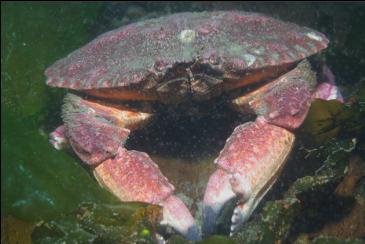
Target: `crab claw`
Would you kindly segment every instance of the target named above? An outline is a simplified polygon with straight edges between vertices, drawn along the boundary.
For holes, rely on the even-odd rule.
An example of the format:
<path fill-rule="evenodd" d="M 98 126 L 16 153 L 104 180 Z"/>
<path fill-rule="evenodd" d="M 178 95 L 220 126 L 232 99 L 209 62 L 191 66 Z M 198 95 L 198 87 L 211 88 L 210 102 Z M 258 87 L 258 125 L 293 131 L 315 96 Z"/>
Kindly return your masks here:
<path fill-rule="evenodd" d="M 115 158 L 109 159 L 97 166 L 94 170 L 94 175 L 100 184 L 110 191 L 122 201 L 127 202 L 133 201 L 138 202 L 143 202 L 162 206 L 163 218 L 160 225 L 169 225 L 179 233 L 189 240 L 200 240 L 200 234 L 193 218 L 188 209 L 180 199 L 173 195 L 174 188 L 162 174 L 158 167 L 146 153 L 135 151 L 129 151 L 123 148 L 120 148 Z"/>
<path fill-rule="evenodd" d="M 255 122 L 251 122 L 238 126 L 227 141 L 225 146 L 218 157 L 215 162 L 218 168 L 210 178 L 207 187 L 204 198 L 203 219 L 203 232 L 208 235 L 215 231 L 217 224 L 217 220 L 224 206 L 231 201 L 237 201 L 232 217 L 231 234 L 243 223 L 248 219 L 262 198 L 271 187 L 277 178 L 278 174 L 284 165 L 293 145 L 294 139 L 294 135 L 286 129 L 267 123 L 263 117 L 259 117 Z"/>
<path fill-rule="evenodd" d="M 170 226 L 189 240 L 200 240 L 200 234 L 193 218 L 188 209 L 180 199 L 173 195 L 174 188 L 163 175 L 159 168 L 146 153 L 126 149 L 122 147 L 131 130 L 135 129 L 146 123 L 151 114 L 140 112 L 135 112 L 121 106 L 111 107 L 84 99 L 69 93 L 65 98 L 62 114 L 65 124 L 57 128 L 50 136 L 50 141 L 57 149 L 68 142 L 82 161 L 92 167 L 96 179 L 103 186 L 124 202 L 142 202 L 161 206 L 163 214 L 162 224 Z"/>
<path fill-rule="evenodd" d="M 195 223 L 195 219 L 191 216 L 190 212 L 186 206 L 178 197 L 172 195 L 165 199 L 162 204 L 163 208 L 163 220 L 161 221 L 161 225 L 168 225 L 174 228 L 178 232 L 186 238 L 186 239 L 196 241 L 201 239 L 199 231 Z"/>
<path fill-rule="evenodd" d="M 235 198 L 236 194 L 234 193 L 229 180 L 231 178 L 230 174 L 221 169 L 217 169 L 210 178 L 207 186 L 204 198 L 203 219 L 203 233 L 208 235 L 215 231 L 216 224 L 216 220 L 220 212 L 224 205 Z"/>

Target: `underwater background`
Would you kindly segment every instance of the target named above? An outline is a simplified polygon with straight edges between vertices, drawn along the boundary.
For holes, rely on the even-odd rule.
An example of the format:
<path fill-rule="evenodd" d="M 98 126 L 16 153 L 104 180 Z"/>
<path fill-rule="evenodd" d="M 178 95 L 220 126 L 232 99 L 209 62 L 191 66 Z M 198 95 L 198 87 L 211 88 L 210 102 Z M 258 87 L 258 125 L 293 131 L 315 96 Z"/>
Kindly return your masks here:
<path fill-rule="evenodd" d="M 304 125 L 297 131 L 297 140 L 294 152 L 277 182 L 255 211 L 251 218 L 232 239 L 226 235 L 230 223 L 222 223 L 219 233 L 201 243 L 364 243 L 365 234 L 365 4 L 360 2 L 346 3 L 288 3 L 206 2 L 42 3 L 2 3 L 1 8 L 1 243 L 54 243 L 58 242 L 95 243 L 154 243 L 152 232 L 156 229 L 158 208 L 143 204 L 122 204 L 108 192 L 100 187 L 89 171 L 72 152 L 55 150 L 48 141 L 48 134 L 61 124 L 60 110 L 63 98 L 67 91 L 46 86 L 44 70 L 54 62 L 87 43 L 100 34 L 126 24 L 175 12 L 214 10 L 240 10 L 258 12 L 283 20 L 310 27 L 323 33 L 330 39 L 330 46 L 313 60 L 318 63 L 325 62 L 332 71 L 347 103 L 318 101 L 314 103 Z M 128 142 L 127 147 L 148 152 L 160 166 L 162 171 L 176 187 L 178 194 L 189 207 L 198 209 L 207 180 L 214 169 L 213 161 L 217 156 L 234 127 L 239 124 L 240 115 L 226 111 L 218 111 L 226 116 L 208 116 L 200 118 L 179 118 L 178 125 L 167 119 L 137 132 Z M 187 243 L 180 236 L 172 236 L 169 243 Z"/>

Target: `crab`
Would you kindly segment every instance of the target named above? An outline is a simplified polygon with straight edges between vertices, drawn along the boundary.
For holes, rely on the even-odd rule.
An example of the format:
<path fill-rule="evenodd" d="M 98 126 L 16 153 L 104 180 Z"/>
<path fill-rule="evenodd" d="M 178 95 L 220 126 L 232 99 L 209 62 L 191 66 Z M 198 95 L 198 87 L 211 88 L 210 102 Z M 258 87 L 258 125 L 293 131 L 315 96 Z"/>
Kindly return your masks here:
<path fill-rule="evenodd" d="M 198 240 L 216 231 L 218 217 L 226 204 L 235 200 L 235 206 L 232 217 L 231 234 L 235 232 L 251 215 L 260 201 L 277 179 L 293 147 L 295 139 L 293 131 L 303 123 L 313 98 L 330 99 L 340 99 L 336 85 L 327 83 L 317 86 L 316 75 L 306 58 L 315 54 L 326 48 L 329 41 L 324 35 L 312 29 L 274 19 L 260 14 L 235 11 L 214 11 L 216 12 L 180 13 L 135 23 L 107 32 L 54 64 L 45 71 L 48 85 L 70 89 L 64 100 L 62 112 L 63 124 L 52 133 L 49 139 L 58 150 L 67 142 L 83 162 L 90 166 L 98 182 L 124 202 L 134 201 L 155 204 L 162 207 L 162 224 L 170 226 L 189 240 Z M 161 107 L 181 107 L 181 111 L 189 113 L 201 104 L 208 104 L 223 96 L 225 104 L 239 112 L 258 115 L 254 121 L 244 123 L 236 127 L 215 161 L 216 169 L 209 179 L 203 201 L 203 222 L 201 231 L 189 210 L 180 198 L 174 194 L 174 187 L 162 173 L 159 168 L 146 153 L 127 149 L 124 145 L 130 133 L 144 126 Z"/>

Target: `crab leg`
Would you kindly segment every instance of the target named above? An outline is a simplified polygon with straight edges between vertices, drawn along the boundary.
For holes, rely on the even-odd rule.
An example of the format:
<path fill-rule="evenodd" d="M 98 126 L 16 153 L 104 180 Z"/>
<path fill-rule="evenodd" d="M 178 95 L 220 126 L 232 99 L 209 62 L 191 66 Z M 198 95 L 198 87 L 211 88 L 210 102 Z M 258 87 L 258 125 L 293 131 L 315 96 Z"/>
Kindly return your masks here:
<path fill-rule="evenodd" d="M 315 75 L 307 61 L 302 61 L 295 69 L 264 86 L 250 93 L 233 100 L 233 106 L 239 111 L 256 113 L 258 117 L 255 122 L 250 122 L 237 127 L 227 141 L 225 146 L 216 160 L 217 169 L 210 178 L 207 187 L 204 198 L 203 223 L 203 233 L 209 234 L 215 231 L 217 219 L 224 205 L 233 200 L 237 201 L 232 217 L 231 234 L 243 223 L 249 218 L 257 205 L 274 183 L 284 165 L 293 146 L 295 138 L 291 131 L 297 128 L 303 123 L 313 98 L 330 99 L 338 99 L 339 93 L 334 84 L 321 85 L 315 88 L 316 80 Z"/>
<path fill-rule="evenodd" d="M 177 197 L 173 195 L 174 188 L 163 175 L 157 166 L 146 153 L 131 150 L 127 150 L 123 147 L 130 131 L 143 125 L 152 115 L 148 113 L 134 112 L 125 108 L 105 106 L 99 103 L 88 101 L 72 94 L 68 94 L 65 99 L 65 104 L 63 108 L 62 114 L 65 125 L 59 127 L 51 135 L 51 141 L 57 149 L 67 140 L 71 145 L 73 149 L 80 159 L 93 168 L 93 173 L 100 184 L 105 187 L 121 200 L 127 202 L 133 201 L 161 205 L 163 214 L 162 225 L 169 225 L 189 240 L 200 240 L 200 234 L 193 218 L 185 204 Z"/>
<path fill-rule="evenodd" d="M 107 160 L 97 166 L 94 170 L 94 174 L 99 183 L 106 188 L 123 201 L 131 201 L 144 202 L 159 205 L 163 208 L 163 218 L 160 224 L 169 225 L 189 240 L 196 240 L 200 239 L 198 230 L 195 224 L 194 220 L 185 204 L 177 197 L 173 195 L 174 188 L 162 174 L 158 167 L 150 158 L 146 153 L 120 148 L 116 157 Z"/>

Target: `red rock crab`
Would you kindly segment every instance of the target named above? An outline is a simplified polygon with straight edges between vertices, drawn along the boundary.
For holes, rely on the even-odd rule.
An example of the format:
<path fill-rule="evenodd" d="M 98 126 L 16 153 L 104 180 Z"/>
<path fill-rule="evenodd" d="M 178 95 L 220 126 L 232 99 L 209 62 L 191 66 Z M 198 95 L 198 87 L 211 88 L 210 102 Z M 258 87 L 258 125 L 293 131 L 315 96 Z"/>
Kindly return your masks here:
<path fill-rule="evenodd" d="M 155 104 L 181 104 L 187 112 L 197 104 L 222 95 L 229 97 L 226 102 L 239 112 L 258 114 L 255 121 L 242 124 L 235 129 L 215 162 L 218 168 L 210 177 L 204 197 L 203 224 L 203 234 L 213 233 L 220 210 L 230 200 L 238 201 L 232 219 L 231 232 L 248 219 L 259 202 L 276 180 L 293 146 L 294 138 L 292 131 L 300 126 L 305 118 L 313 96 L 325 99 L 337 98 L 338 92 L 333 84 L 316 90 L 316 76 L 306 58 L 327 47 L 328 41 L 324 35 L 311 29 L 280 21 L 255 13 L 217 11 L 197 13 L 181 13 L 131 24 L 106 33 L 46 69 L 47 85 L 71 89 L 66 97 L 62 112 L 64 124 L 51 134 L 51 141 L 57 149 L 67 140 L 81 160 L 92 167 L 96 180 L 123 201 L 138 201 L 161 205 L 163 210 L 163 223 L 169 225 L 190 240 L 197 240 L 201 238 L 199 229 L 185 204 L 173 194 L 174 188 L 162 174 L 157 166 L 146 153 L 124 149 L 124 144 L 130 132 L 144 125 L 153 114 Z M 150 108 L 138 110 L 127 105 L 129 101 L 140 102 L 151 102 Z"/>

